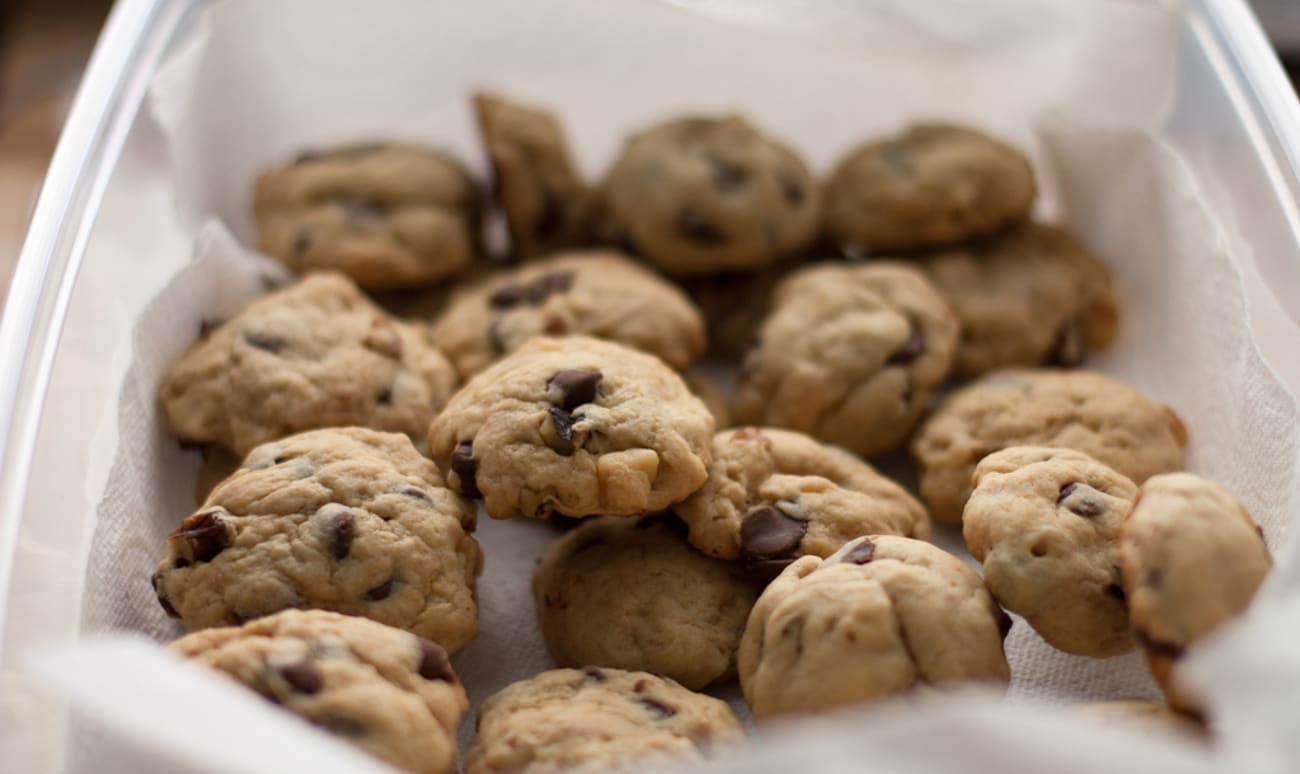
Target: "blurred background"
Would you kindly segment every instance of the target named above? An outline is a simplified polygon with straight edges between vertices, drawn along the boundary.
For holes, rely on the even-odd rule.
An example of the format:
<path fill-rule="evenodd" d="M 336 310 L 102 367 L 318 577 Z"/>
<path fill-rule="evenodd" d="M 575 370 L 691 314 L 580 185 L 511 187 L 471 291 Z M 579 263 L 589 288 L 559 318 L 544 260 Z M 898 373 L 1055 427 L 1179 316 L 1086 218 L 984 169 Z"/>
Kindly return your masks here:
<path fill-rule="evenodd" d="M 32 207 L 68 107 L 97 36 L 112 4 L 111 0 L 0 0 L 0 304 L 7 287 Z M 1300 0 L 1251 0 L 1294 80 L 1300 81 Z"/>

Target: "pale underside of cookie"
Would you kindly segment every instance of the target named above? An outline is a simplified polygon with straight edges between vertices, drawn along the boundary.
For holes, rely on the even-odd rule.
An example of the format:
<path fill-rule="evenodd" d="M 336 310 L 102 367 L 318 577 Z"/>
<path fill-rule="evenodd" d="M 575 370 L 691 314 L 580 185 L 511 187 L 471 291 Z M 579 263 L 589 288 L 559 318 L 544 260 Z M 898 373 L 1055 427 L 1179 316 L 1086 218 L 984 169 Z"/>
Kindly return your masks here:
<path fill-rule="evenodd" d="M 603 666 L 661 674 L 695 690 L 734 676 L 739 637 L 758 592 L 757 584 L 745 577 L 739 564 L 707 557 L 693 549 L 685 538 L 685 527 L 670 514 L 631 519 L 611 518 L 588 520 L 554 543 L 534 572 L 532 585 L 539 622 L 551 655 L 561 667 Z"/>
<path fill-rule="evenodd" d="M 401 145 L 374 144 L 349 146 L 321 153 L 305 153 L 291 163 L 262 172 L 255 185 L 253 206 L 260 248 L 296 272 L 324 269 L 342 271 L 366 289 L 376 290 L 418 286 L 453 275 L 466 267 L 478 251 L 479 194 L 471 178 L 456 160 L 442 152 Z"/>
<path fill-rule="evenodd" d="M 1143 646 L 1149 668 L 1175 708 L 1194 710 L 1198 703 L 1178 685 L 1175 666 L 1185 651 L 1247 608 L 1273 565 L 1261 531 L 1241 504 L 1219 485 L 1185 472 L 1153 477 L 1143 484 L 1138 499 L 1122 530 L 1120 555 L 1132 624 Z"/>
<path fill-rule="evenodd" d="M 429 426 L 429 451 L 447 473 L 451 485 L 469 497 L 482 497 L 487 512 L 495 518 L 600 515 L 629 516 L 664 510 L 700 487 L 706 478 L 714 419 L 702 402 L 690 393 L 679 375 L 657 358 L 614 343 L 576 336 L 564 338 L 535 338 L 470 380 Z"/>
<path fill-rule="evenodd" d="M 956 374 L 974 377 L 999 367 L 1048 365 L 1077 366 L 1089 355 L 1108 346 L 1118 325 L 1118 310 L 1109 270 L 1066 230 L 1029 222 L 977 244 L 926 257 L 921 265 L 959 318 L 962 330 L 954 367 Z"/>
<path fill-rule="evenodd" d="M 966 545 L 975 559 L 982 562 L 984 582 L 1002 607 L 1019 614 L 1054 647 L 1082 656 L 1109 657 L 1130 651 L 1134 646 L 1119 563 L 1119 531 L 1138 492 L 1135 483 L 1080 451 L 1040 447 L 1014 447 L 986 456 L 974 470 L 973 492 L 965 507 L 962 525 Z"/>
<path fill-rule="evenodd" d="M 470 641 L 478 631 L 474 581 L 482 566 L 481 550 L 471 535 L 477 514 L 471 503 L 446 487 L 435 465 L 418 453 L 405 436 L 354 428 L 336 428 L 305 433 L 258 447 L 245 460 L 242 467 L 213 490 L 205 503 L 169 536 L 166 555 L 152 581 L 163 608 L 191 630 L 235 624 L 289 608 L 317 608 L 370 618 L 432 639 L 453 653 Z"/>
<path fill-rule="evenodd" d="M 701 551 L 720 558 L 741 559 L 760 579 L 769 580 L 801 555 L 829 556 L 851 539 L 867 534 L 893 534 L 925 540 L 930 536 L 930 523 L 923 507 L 901 487 L 849 453 L 796 432 L 770 428 L 749 427 L 722 431 L 714 437 L 708 479 L 701 489 L 676 508 L 689 529 L 691 542 Z"/>
<path fill-rule="evenodd" d="M 767 138 L 738 115 L 719 118 L 689 118 L 667 122 L 630 138 L 602 186 L 606 207 L 618 237 L 665 272 L 684 276 L 759 269 L 806 248 L 817 237 L 820 215 L 819 192 L 806 166 L 791 150 Z"/>
<path fill-rule="evenodd" d="M 683 369 L 705 349 L 703 318 L 681 291 L 614 250 L 566 253 L 533 262 L 495 277 L 456 296 L 432 329 L 432 340 L 450 357 L 463 378 L 469 378 L 535 336 L 583 335 L 617 342 L 656 355 L 675 368 Z"/>
<path fill-rule="evenodd" d="M 394 320 L 362 295 L 350 281 L 335 272 L 312 275 L 250 304 L 237 316 L 203 335 L 168 370 L 158 392 L 170 429 L 187 442 L 220 444 L 242 456 L 256 446 L 294 433 L 324 427 L 356 425 L 421 437 L 429 422 L 454 391 L 457 375 L 448 360 L 428 342 L 422 329 Z"/>
<path fill-rule="evenodd" d="M 1182 468 L 1188 437 L 1182 422 L 1170 408 L 1153 403 L 1135 389 L 1099 373 L 1083 370 L 1008 369 L 996 371 L 948 395 L 917 431 L 911 442 L 911 453 L 919 468 L 919 492 L 936 522 L 958 524 L 971 490 L 971 477 L 977 463 L 987 455 L 1012 446 L 1046 446 L 1073 449 L 1088 454 L 1139 484 L 1150 476 Z"/>
<path fill-rule="evenodd" d="M 419 774 L 450 774 L 456 770 L 456 728 L 469 701 L 442 648 L 430 641 L 371 621 L 326 612 L 290 610 L 236 627 L 210 629 L 188 635 L 168 645 L 171 650 L 200 664 L 224 672 L 278 706 L 400 768 Z"/>
<path fill-rule="evenodd" d="M 1003 652 L 1003 638 L 1010 623 L 975 573 L 957 558 L 925 542 L 894 536 L 873 536 L 856 539 L 827 559 L 808 555 L 797 560 L 767 587 L 752 610 L 738 653 L 738 672 L 746 700 L 757 719 L 787 714 L 820 712 L 876 700 L 924 685 L 936 687 L 972 682 L 1001 687 L 1009 681 L 1009 668 Z"/>
<path fill-rule="evenodd" d="M 948 375 L 958 337 L 958 324 L 947 304 L 919 270 L 902 263 L 875 262 L 856 266 L 829 264 L 802 269 L 784 280 L 773 295 L 770 314 L 761 327 L 759 342 L 742 363 L 735 412 L 737 421 L 798 430 L 866 457 L 888 453 L 903 443 L 928 404 L 932 390 Z"/>
<path fill-rule="evenodd" d="M 493 194 L 506 219 L 515 258 L 528 258 L 584 243 L 588 237 L 588 212 L 592 205 L 592 193 L 581 177 L 571 159 L 563 129 L 555 117 L 544 110 L 514 102 L 500 96 L 481 93 L 474 96 L 473 105 L 481 139 L 494 173 Z"/>
<path fill-rule="evenodd" d="M 968 128 L 936 124 L 915 125 L 896 138 L 864 144 L 850 151 L 836 166 L 824 188 L 825 226 L 828 235 L 852 254 L 879 255 L 891 252 L 943 247 L 987 235 L 1028 216 L 1037 191 L 1032 168 L 1023 154 L 1006 144 Z"/>
<path fill-rule="evenodd" d="M 575 771 L 596 772 L 701 760 L 714 749 L 738 742 L 744 736 L 739 723 L 725 702 L 689 691 L 673 681 L 642 672 L 592 667 L 582 670 L 562 669 L 549 671 L 510 686 L 485 700 L 478 711 L 476 740 L 465 757 L 465 774 L 513 773 L 518 774 L 546 774 Z"/>

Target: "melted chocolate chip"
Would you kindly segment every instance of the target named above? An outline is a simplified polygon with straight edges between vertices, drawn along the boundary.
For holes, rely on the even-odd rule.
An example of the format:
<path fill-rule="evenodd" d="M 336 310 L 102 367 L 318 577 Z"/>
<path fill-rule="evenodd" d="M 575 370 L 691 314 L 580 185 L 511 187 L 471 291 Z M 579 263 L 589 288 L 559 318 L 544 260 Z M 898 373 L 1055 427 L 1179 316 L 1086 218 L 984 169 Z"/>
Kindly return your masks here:
<path fill-rule="evenodd" d="M 286 343 L 283 339 L 273 336 L 245 331 L 242 335 L 245 342 L 251 347 L 268 352 L 272 354 L 278 354 L 284 347 Z"/>
<path fill-rule="evenodd" d="M 1126 593 L 1120 584 L 1112 583 L 1107 586 L 1105 590 L 1107 594 L 1122 602 L 1126 602 Z"/>
<path fill-rule="evenodd" d="M 693 209 L 686 207 L 679 211 L 676 223 L 676 230 L 681 237 L 691 242 L 708 246 L 720 245 L 727 241 L 727 236 L 715 226 L 704 219 Z"/>
<path fill-rule="evenodd" d="M 996 613 L 997 623 L 1002 641 L 1006 639 L 1013 625 L 1014 621 L 1001 607 L 996 607 Z"/>
<path fill-rule="evenodd" d="M 558 197 L 548 189 L 541 189 L 541 206 L 533 225 L 533 233 L 540 240 L 548 241 L 560 235 L 562 231 L 566 220 L 564 207 Z"/>
<path fill-rule="evenodd" d="M 760 505 L 748 511 L 742 520 L 740 538 L 742 555 L 747 558 L 762 559 L 772 559 L 791 555 L 797 549 L 807 530 L 807 523 L 787 516 L 776 508 L 768 505 Z"/>
<path fill-rule="evenodd" d="M 488 302 L 490 307 L 496 309 L 508 309 L 514 307 L 523 302 L 527 294 L 526 288 L 517 283 L 512 282 L 500 287 L 489 296 Z"/>
<path fill-rule="evenodd" d="M 748 560 L 744 567 L 751 577 L 763 583 L 769 583 L 777 577 L 789 566 L 794 563 L 796 557 L 788 557 L 784 558 L 760 560 Z"/>
<path fill-rule="evenodd" d="M 736 192 L 744 187 L 747 177 L 746 170 L 717 158 L 710 158 L 709 161 L 712 169 L 711 178 L 714 189 L 719 193 L 725 195 Z"/>
<path fill-rule="evenodd" d="M 552 407 L 548 409 L 548 413 L 557 436 L 566 442 L 572 442 L 572 432 L 573 426 L 578 420 L 582 419 L 582 415 L 575 415 L 561 408 Z"/>
<path fill-rule="evenodd" d="M 869 538 L 862 538 L 859 542 L 842 557 L 842 561 L 858 565 L 864 565 L 870 563 L 874 557 L 875 544 Z"/>
<path fill-rule="evenodd" d="M 461 495 L 473 499 L 478 499 L 482 497 L 476 483 L 478 464 L 473 455 L 472 442 L 460 442 L 453 451 L 450 463 L 451 469 L 458 476 Z"/>
<path fill-rule="evenodd" d="M 677 714 L 676 710 L 666 704 L 654 699 L 646 697 L 639 697 L 636 701 L 648 710 L 649 714 L 656 719 L 664 719 L 672 717 Z"/>
<path fill-rule="evenodd" d="M 389 597 L 392 591 L 394 585 L 395 579 L 391 577 L 380 585 L 366 592 L 364 596 L 367 601 L 380 601 Z"/>
<path fill-rule="evenodd" d="M 572 287 L 574 276 L 572 272 L 550 272 L 539 277 L 528 287 L 528 301 L 535 306 L 540 305 L 551 295 L 568 291 Z"/>
<path fill-rule="evenodd" d="M 225 525 L 219 518 L 216 511 L 203 511 L 185 518 L 178 529 L 169 535 L 169 540 L 183 540 L 195 562 L 208 562 L 228 546 L 229 540 Z"/>
<path fill-rule="evenodd" d="M 1058 497 L 1057 504 L 1064 507 L 1074 514 L 1084 518 L 1094 518 L 1102 514 L 1105 509 L 1104 505 L 1089 495 L 1097 491 L 1079 482 L 1071 482 L 1061 488 Z"/>
<path fill-rule="evenodd" d="M 329 521 L 331 553 L 336 560 L 341 560 L 347 557 L 356 534 L 356 520 L 353 512 L 345 510 L 334 515 Z"/>
<path fill-rule="evenodd" d="M 418 638 L 421 656 L 418 672 L 424 678 L 430 680 L 437 680 L 450 683 L 456 683 L 458 679 L 451 665 L 446 651 L 436 643 L 424 638 Z"/>
<path fill-rule="evenodd" d="M 919 328 L 913 326 L 907 339 L 901 347 L 891 355 L 887 361 L 887 365 L 905 365 L 914 361 L 925 352 L 925 337 Z"/>
<path fill-rule="evenodd" d="M 603 683 L 607 681 L 607 675 L 603 670 L 598 667 L 593 667 L 589 666 L 582 670 L 585 677 L 597 683 Z"/>
<path fill-rule="evenodd" d="M 393 392 L 391 386 L 384 386 L 376 395 L 375 401 L 379 405 L 391 405 L 393 397 Z"/>
<path fill-rule="evenodd" d="M 547 381 L 547 389 L 556 388 L 560 394 L 559 407 L 566 411 L 571 411 L 581 405 L 592 402 L 596 399 L 597 388 L 603 377 L 601 371 L 589 369 L 567 369 L 558 372 Z"/>
<path fill-rule="evenodd" d="M 305 659 L 297 663 L 288 665 L 280 668 L 279 672 L 286 682 L 298 692 L 310 695 L 319 692 L 323 685 L 323 678 L 314 662 Z"/>

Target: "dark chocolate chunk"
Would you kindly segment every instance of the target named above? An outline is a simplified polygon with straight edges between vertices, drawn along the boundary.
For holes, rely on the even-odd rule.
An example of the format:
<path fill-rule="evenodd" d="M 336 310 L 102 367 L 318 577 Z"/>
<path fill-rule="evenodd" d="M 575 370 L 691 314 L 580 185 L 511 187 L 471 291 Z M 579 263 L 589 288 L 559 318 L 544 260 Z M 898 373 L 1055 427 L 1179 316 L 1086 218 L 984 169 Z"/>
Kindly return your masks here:
<path fill-rule="evenodd" d="M 887 361 L 887 365 L 905 365 L 914 361 L 925 352 L 925 336 L 918 327 L 913 326 L 907 339 L 901 347 L 891 355 Z"/>
<path fill-rule="evenodd" d="M 527 290 L 529 303 L 536 306 L 541 304 L 550 296 L 557 293 L 567 292 L 572 286 L 574 276 L 572 272 L 552 272 L 540 276 L 531 283 Z"/>
<path fill-rule="evenodd" d="M 1014 621 L 1001 607 L 997 607 L 996 610 L 997 625 L 1002 639 L 1005 640 L 1013 625 Z"/>
<path fill-rule="evenodd" d="M 676 224 L 676 230 L 681 237 L 691 242 L 708 246 L 720 245 L 727 241 L 727 236 L 715 226 L 702 218 L 695 210 L 686 207 L 679 211 Z"/>
<path fill-rule="evenodd" d="M 724 195 L 733 193 L 744 187 L 747 177 L 747 170 L 714 157 L 710 157 L 709 161 L 712 171 L 711 177 L 714 189 Z"/>
<path fill-rule="evenodd" d="M 1066 322 L 1059 331 L 1052 350 L 1049 354 L 1047 361 L 1048 364 L 1064 367 L 1074 367 L 1081 364 L 1084 356 L 1082 335 L 1078 321 L 1073 319 Z"/>
<path fill-rule="evenodd" d="M 269 335 L 256 333 L 248 331 L 244 331 L 242 335 L 244 340 L 249 346 L 274 354 L 278 354 L 285 346 L 286 342 L 281 338 Z"/>
<path fill-rule="evenodd" d="M 869 539 L 863 537 L 860 541 L 841 558 L 845 562 L 860 565 L 864 565 L 871 562 L 874 557 L 875 544 Z"/>
<path fill-rule="evenodd" d="M 527 290 L 517 283 L 512 282 L 500 287 L 489 296 L 488 302 L 490 307 L 496 309 L 508 309 L 518 305 L 524 300 L 527 294 Z"/>
<path fill-rule="evenodd" d="M 751 577 L 763 583 L 769 583 L 782 573 L 788 566 L 794 563 L 796 557 L 784 557 L 786 558 L 750 560 L 745 563 L 745 569 Z"/>
<path fill-rule="evenodd" d="M 323 686 L 323 677 L 313 661 L 304 658 L 305 660 L 279 668 L 279 672 L 286 682 L 298 692 L 311 695 L 317 693 Z"/>
<path fill-rule="evenodd" d="M 208 562 L 228 546 L 229 542 L 226 526 L 219 518 L 216 511 L 203 511 L 187 517 L 182 521 L 180 527 L 169 535 L 169 543 L 173 540 L 184 541 L 194 562 Z"/>
<path fill-rule="evenodd" d="M 533 225 L 533 233 L 540 240 L 549 241 L 560 235 L 562 231 L 566 220 L 564 208 L 559 198 L 550 190 L 543 188 L 541 192 L 541 206 Z"/>
<path fill-rule="evenodd" d="M 583 669 L 583 673 L 586 678 L 598 683 L 604 683 L 608 679 L 606 673 L 598 667 L 589 666 Z"/>
<path fill-rule="evenodd" d="M 740 533 L 741 552 L 746 558 L 769 559 L 792 555 L 797 549 L 807 530 L 807 523 L 790 517 L 771 505 L 760 505 L 748 511 L 742 520 Z"/>
<path fill-rule="evenodd" d="M 563 409 L 555 407 L 548 408 L 548 413 L 557 436 L 565 442 L 572 442 L 572 437 L 573 425 L 578 421 L 582 419 L 582 416 L 573 414 Z"/>
<path fill-rule="evenodd" d="M 391 405 L 393 396 L 393 392 L 391 386 L 384 386 L 376 395 L 375 401 L 379 405 Z"/>
<path fill-rule="evenodd" d="M 430 680 L 438 680 L 450 683 L 456 683 L 458 679 L 451 665 L 446 651 L 436 643 L 424 638 L 418 638 L 421 654 L 421 658 L 418 671 L 423 678 Z"/>
<path fill-rule="evenodd" d="M 1085 518 L 1093 518 L 1102 514 L 1105 510 L 1104 505 L 1093 498 L 1089 497 L 1090 493 L 1097 492 L 1087 485 L 1071 482 L 1062 487 L 1058 496 L 1057 504 L 1064 507 L 1072 513 Z"/>
<path fill-rule="evenodd" d="M 353 738 L 362 736 L 366 734 L 366 727 L 360 722 L 354 719 L 333 715 L 323 715 L 312 718 L 308 718 L 311 723 L 335 735 Z"/>
<path fill-rule="evenodd" d="M 364 596 L 367 601 L 379 601 L 388 598 L 391 594 L 395 579 L 391 577 L 380 585 L 366 592 Z"/>
<path fill-rule="evenodd" d="M 453 451 L 450 463 L 451 469 L 458 476 L 461 495 L 473 499 L 477 499 L 482 497 L 481 493 L 476 484 L 476 477 L 478 464 L 473 455 L 472 442 L 465 441 L 458 444 Z"/>
<path fill-rule="evenodd" d="M 548 389 L 554 387 L 560 392 L 560 408 L 570 412 L 580 405 L 593 402 L 596 398 L 597 388 L 603 377 L 601 371 L 589 369 L 566 369 L 558 372 L 547 381 Z"/>
<path fill-rule="evenodd" d="M 1126 594 L 1122 586 L 1115 583 L 1111 583 L 1106 588 L 1106 593 L 1123 603 L 1126 602 Z"/>
<path fill-rule="evenodd" d="M 656 719 L 664 719 L 672 717 L 677 714 L 676 710 L 669 706 L 657 700 L 646 697 L 639 697 L 635 700 L 648 710 L 649 714 Z"/>
<path fill-rule="evenodd" d="M 334 515 L 329 521 L 331 553 L 336 560 L 341 560 L 347 557 L 356 534 L 356 520 L 354 514 L 350 511 L 344 510 Z"/>

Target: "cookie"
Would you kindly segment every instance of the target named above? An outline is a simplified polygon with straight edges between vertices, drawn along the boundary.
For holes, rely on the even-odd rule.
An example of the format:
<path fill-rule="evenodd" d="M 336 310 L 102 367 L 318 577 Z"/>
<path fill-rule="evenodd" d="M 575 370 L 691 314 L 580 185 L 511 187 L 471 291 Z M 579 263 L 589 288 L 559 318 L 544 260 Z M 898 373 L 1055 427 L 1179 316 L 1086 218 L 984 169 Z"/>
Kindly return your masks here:
<path fill-rule="evenodd" d="M 770 314 L 761 327 L 758 345 L 743 360 L 734 410 L 738 422 L 795 429 L 868 458 L 886 453 L 903 444 L 928 404 L 931 393 L 948 374 L 958 338 L 958 323 L 946 303 L 917 267 L 896 263 L 878 262 L 867 265 L 824 264 L 797 271 L 780 284 L 772 297 Z"/>
<path fill-rule="evenodd" d="M 482 497 L 487 513 L 496 519 L 522 515 L 542 519 L 554 513 L 577 517 L 596 515 L 631 516 L 667 509 L 699 488 L 706 478 L 714 420 L 705 405 L 691 394 L 679 376 L 657 358 L 614 343 L 578 336 L 557 339 L 536 337 L 468 382 L 429 426 L 428 448 L 457 490 L 471 498 Z"/>
<path fill-rule="evenodd" d="M 1219 485 L 1185 472 L 1152 477 L 1142 485 L 1138 499 L 1120 534 L 1120 557 L 1131 620 L 1152 673 L 1174 708 L 1195 711 L 1198 703 L 1178 685 L 1176 666 L 1183 653 L 1230 619 L 1245 611 L 1273 564 L 1261 531 L 1244 507 Z"/>
<path fill-rule="evenodd" d="M 456 771 L 456 728 L 468 704 L 465 691 L 439 644 L 372 621 L 321 611 L 288 610 L 235 627 L 209 629 L 184 636 L 168 646 L 173 652 L 228 675 L 283 709 L 403 770 L 425 774 L 451 774 Z"/>
<path fill-rule="evenodd" d="M 993 452 L 1014 446 L 1047 446 L 1080 450 L 1139 484 L 1152 475 L 1182 469 L 1188 437 L 1181 420 L 1170 408 L 1153 403 L 1133 388 L 1101 374 L 1084 370 L 1009 369 L 996 371 L 948 395 L 914 435 L 910 451 L 919 469 L 919 491 L 933 518 L 941 523 L 958 524 L 971 489 L 971 478 L 978 461 Z"/>
<path fill-rule="evenodd" d="M 999 367 L 1047 365 L 1077 366 L 1091 353 L 1104 349 L 1113 338 L 1118 324 L 1118 310 L 1109 270 L 1067 231 L 1054 227 L 1029 223 L 975 245 L 954 249 L 927 258 L 920 264 L 942 295 L 947 299 L 962 325 L 954 370 L 959 376 L 974 377 Z"/>
<path fill-rule="evenodd" d="M 613 250 L 567 253 L 529 263 L 457 295 L 432 329 L 432 339 L 451 359 L 464 379 L 469 378 L 536 335 L 560 336 L 576 334 L 613 341 L 656 355 L 676 369 L 683 369 L 705 349 L 704 325 L 699 313 L 680 290 Z"/>
<path fill-rule="evenodd" d="M 253 205 L 260 249 L 298 274 L 321 269 L 341 271 L 367 290 L 378 290 L 424 285 L 455 274 L 468 266 L 477 252 L 479 240 L 479 192 L 462 166 L 453 158 L 438 151 L 393 144 L 352 145 L 320 153 L 304 153 L 291 163 L 265 170 L 256 180 Z"/>
<path fill-rule="evenodd" d="M 894 535 L 856 538 L 827 559 L 808 555 L 797 560 L 766 588 L 750 614 L 738 656 L 738 669 L 744 696 L 757 720 L 785 714 L 819 712 L 879 699 L 922 685 L 941 687 L 960 682 L 980 682 L 992 686 L 1006 685 L 1010 671 L 1003 652 L 1003 638 L 1011 621 L 995 603 L 978 576 L 959 559 L 927 543 Z"/>
<path fill-rule="evenodd" d="M 695 366 L 683 372 L 682 376 L 690 391 L 704 403 L 714 418 L 716 427 L 728 427 L 733 424 L 729 397 L 717 377 L 718 369 Z"/>
<path fill-rule="evenodd" d="M 549 671 L 511 685 L 484 701 L 478 710 L 476 738 L 465 759 L 465 774 L 508 772 L 515 774 L 541 774 L 607 771 L 704 760 L 712 749 L 739 742 L 744 734 L 731 709 L 721 700 L 692 692 L 669 680 L 646 673 L 593 667 L 582 670 L 562 669 Z"/>
<path fill-rule="evenodd" d="M 1034 175 L 1028 160 L 1017 150 L 978 131 L 962 127 L 939 124 L 920 124 L 891 139 L 866 143 L 850 151 L 836 166 L 824 188 L 825 228 L 829 237 L 854 256 L 944 247 L 988 235 L 1027 217 L 1037 192 Z"/>
<path fill-rule="evenodd" d="M 753 346 L 766 313 L 772 291 L 781 279 L 789 273 L 789 268 L 784 264 L 753 272 L 734 272 L 716 275 L 681 278 L 680 285 L 704 317 L 708 340 L 708 350 L 712 355 L 729 360 L 739 360 Z"/>
<path fill-rule="evenodd" d="M 667 273 L 684 276 L 759 269 L 807 248 L 818 235 L 820 212 L 819 192 L 806 166 L 790 149 L 768 138 L 739 116 L 718 118 L 686 118 L 661 124 L 629 139 L 608 174 L 602 190 L 612 227 L 635 251 Z"/>
<path fill-rule="evenodd" d="M 239 315 L 203 335 L 167 371 L 158 393 L 169 427 L 181 440 L 193 443 L 219 443 L 241 457 L 260 444 L 298 432 L 325 427 L 358 425 L 420 437 L 431 419 L 452 394 L 457 380 L 452 364 L 428 342 L 423 329 L 394 320 L 362 295 L 347 278 L 335 273 L 312 274 L 293 285 L 252 302 Z"/>
<path fill-rule="evenodd" d="M 494 174 L 493 195 L 504 216 L 510 237 L 512 254 L 517 258 L 527 258 L 582 244 L 588 237 L 587 212 L 591 205 L 591 193 L 571 160 L 563 130 L 558 121 L 548 112 L 494 95 L 479 93 L 472 100 L 481 140 Z"/>
<path fill-rule="evenodd" d="M 549 651 L 559 667 L 578 667 L 592 665 L 649 672 L 667 677 L 695 690 L 735 676 L 735 654 L 743 627 L 759 591 L 757 585 L 745 577 L 738 564 L 710 558 L 694 550 L 685 538 L 685 527 L 669 513 L 635 519 L 607 518 L 587 520 L 553 544 L 533 573 L 532 587 L 539 623 Z"/>
<path fill-rule="evenodd" d="M 1083 453 L 1066 449 L 1024 446 L 1008 448 L 985 457 L 974 470 L 972 494 L 966 504 L 962 521 L 963 538 L 972 556 L 983 564 L 983 580 L 1001 606 L 1022 616 L 1050 645 L 1072 654 L 1102 658 L 1126 653 L 1135 647 L 1119 563 L 1119 532 L 1139 490 L 1131 480 Z"/>
<path fill-rule="evenodd" d="M 202 459 L 202 463 L 197 473 L 194 492 L 196 505 L 202 505 L 215 487 L 235 472 L 242 464 L 242 459 L 220 445 L 206 445 L 199 448 Z"/>
<path fill-rule="evenodd" d="M 447 488 L 435 466 L 415 450 L 407 437 L 354 427 L 312 431 L 260 446 L 248 455 L 240 469 L 214 489 L 202 507 L 184 519 L 167 540 L 167 552 L 152 580 L 161 606 L 190 630 L 238 624 L 288 608 L 317 608 L 366 617 L 429 638 L 453 653 L 469 642 L 477 632 L 475 580 L 482 567 L 482 551 L 471 536 L 477 514 L 472 504 Z"/>
<path fill-rule="evenodd" d="M 725 559 L 741 559 L 758 578 L 768 581 L 801 555 L 829 556 L 853 538 L 868 534 L 893 534 L 925 540 L 930 536 L 930 523 L 923 507 L 902 488 L 853 455 L 799 433 L 772 428 L 746 427 L 721 431 L 713 439 L 709 476 L 703 487 L 676 508 L 689 530 L 690 543 L 706 554 Z"/>
<path fill-rule="evenodd" d="M 1138 700 L 1118 700 L 1077 705 L 1070 708 L 1076 715 L 1108 727 L 1120 728 L 1147 736 L 1179 735 L 1185 739 L 1204 740 L 1207 734 L 1205 727 L 1194 717 L 1174 710 L 1162 703 Z"/>

